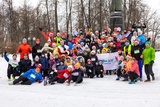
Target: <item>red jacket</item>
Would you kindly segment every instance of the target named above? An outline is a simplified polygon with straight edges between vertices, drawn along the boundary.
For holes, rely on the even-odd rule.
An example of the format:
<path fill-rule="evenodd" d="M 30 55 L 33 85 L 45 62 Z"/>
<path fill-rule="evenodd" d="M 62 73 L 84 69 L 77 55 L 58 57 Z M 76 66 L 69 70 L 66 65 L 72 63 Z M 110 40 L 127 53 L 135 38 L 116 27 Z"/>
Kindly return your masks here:
<path fill-rule="evenodd" d="M 20 59 L 23 59 L 24 58 L 24 54 L 30 55 L 28 54 L 31 53 L 31 47 L 27 44 L 21 44 L 18 48 L 17 53 L 20 53 Z"/>
<path fill-rule="evenodd" d="M 66 81 L 71 75 L 71 72 L 66 69 L 67 70 L 58 70 L 57 73 L 58 74 L 57 78 L 62 79 L 63 77 Z"/>
<path fill-rule="evenodd" d="M 140 76 L 139 67 L 137 61 L 134 61 L 132 64 L 132 66 L 130 70 L 130 72 L 134 72 L 139 76 Z"/>

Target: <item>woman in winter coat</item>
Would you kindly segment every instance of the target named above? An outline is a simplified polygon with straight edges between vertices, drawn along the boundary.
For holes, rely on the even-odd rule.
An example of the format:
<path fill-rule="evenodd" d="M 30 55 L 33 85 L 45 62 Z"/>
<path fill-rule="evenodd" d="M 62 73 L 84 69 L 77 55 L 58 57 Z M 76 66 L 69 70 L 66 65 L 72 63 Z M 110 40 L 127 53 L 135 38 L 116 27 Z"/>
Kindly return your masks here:
<path fill-rule="evenodd" d="M 71 81 L 71 79 L 74 83 L 74 85 L 77 85 L 77 83 L 81 83 L 83 80 L 83 72 L 80 68 L 80 63 L 78 62 L 74 65 L 75 67 L 75 68 L 72 73 L 70 77 L 67 82 L 68 87 L 69 86 Z"/>
<path fill-rule="evenodd" d="M 48 76 L 48 62 L 47 58 L 46 58 L 44 53 L 43 52 L 40 58 L 40 63 L 42 66 L 42 70 L 41 71 L 43 75 L 43 78 L 47 76 Z"/>
<path fill-rule="evenodd" d="M 32 55 L 33 61 L 35 58 L 37 54 L 39 58 L 41 56 L 41 52 L 42 46 L 40 44 L 40 39 L 37 38 L 36 40 L 36 44 L 32 47 Z"/>
<path fill-rule="evenodd" d="M 9 85 L 15 85 L 21 83 L 19 84 L 26 85 L 30 85 L 35 82 L 38 81 L 38 82 L 42 82 L 42 73 L 41 75 L 40 71 L 42 67 L 40 63 L 39 65 L 36 66 L 36 69 L 31 69 L 24 73 L 17 79 L 12 82 L 14 83 L 9 83 Z"/>
<path fill-rule="evenodd" d="M 103 78 L 104 68 L 102 64 L 102 61 L 99 61 L 96 69 L 96 76 L 99 77 L 99 75 L 102 79 Z"/>
<path fill-rule="evenodd" d="M 139 80 L 140 72 L 139 73 L 139 68 L 137 60 L 134 58 L 132 58 L 131 61 L 132 65 L 129 71 L 128 70 L 129 77 L 131 81 L 130 80 L 129 84 L 133 84 Z"/>

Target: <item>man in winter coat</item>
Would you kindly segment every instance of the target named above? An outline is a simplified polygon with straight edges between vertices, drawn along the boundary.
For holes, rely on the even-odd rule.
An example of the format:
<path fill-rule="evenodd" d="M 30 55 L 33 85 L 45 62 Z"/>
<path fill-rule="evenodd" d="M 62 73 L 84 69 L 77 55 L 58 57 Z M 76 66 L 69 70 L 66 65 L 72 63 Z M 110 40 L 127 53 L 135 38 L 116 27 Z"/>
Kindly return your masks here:
<path fill-rule="evenodd" d="M 140 81 L 142 81 L 142 74 L 143 62 L 141 57 L 140 57 L 142 54 L 143 49 L 141 48 L 143 48 L 140 44 L 139 46 L 139 42 L 136 38 L 133 43 L 134 43 L 132 47 L 131 48 L 131 56 L 135 58 L 138 62 L 139 69 L 140 73 Z"/>
<path fill-rule="evenodd" d="M 13 83 L 8 84 L 11 85 L 15 85 L 21 83 L 19 84 L 26 85 L 30 85 L 35 82 L 38 81 L 38 82 L 42 82 L 42 73 L 41 75 L 40 71 L 42 67 L 40 63 L 39 65 L 37 65 L 36 69 L 31 69 L 26 72 L 23 74 L 17 79 L 13 81 Z"/>
<path fill-rule="evenodd" d="M 31 60 L 29 59 L 27 54 L 24 54 L 24 58 L 20 60 L 19 65 L 20 69 L 20 73 L 23 73 L 29 70 L 31 65 Z"/>
<path fill-rule="evenodd" d="M 40 44 L 40 39 L 37 38 L 36 40 L 36 44 L 32 47 L 32 57 L 34 60 L 37 54 L 39 58 L 41 56 L 41 52 L 42 46 Z"/>
<path fill-rule="evenodd" d="M 27 43 L 27 39 L 25 37 L 22 42 L 23 42 L 18 48 L 17 53 L 20 53 L 20 59 L 23 59 L 24 58 L 24 54 L 27 54 L 29 59 L 29 53 L 31 53 L 31 48 Z"/>
<path fill-rule="evenodd" d="M 150 82 L 150 74 L 152 76 L 152 80 L 155 80 L 154 74 L 152 68 L 155 58 L 155 50 L 150 46 L 150 42 L 148 40 L 145 44 L 146 47 L 142 53 L 142 56 L 141 57 L 143 58 L 143 62 L 145 67 L 145 71 L 147 78 L 148 79 L 144 82 Z"/>

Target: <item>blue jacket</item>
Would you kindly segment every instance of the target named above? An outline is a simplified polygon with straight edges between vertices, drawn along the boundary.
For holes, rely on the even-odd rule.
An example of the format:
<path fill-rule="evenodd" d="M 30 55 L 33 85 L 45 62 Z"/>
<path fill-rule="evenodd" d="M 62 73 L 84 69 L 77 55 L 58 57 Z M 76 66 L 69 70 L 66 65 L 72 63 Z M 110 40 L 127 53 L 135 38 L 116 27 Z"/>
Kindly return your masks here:
<path fill-rule="evenodd" d="M 31 81 L 32 81 L 32 83 L 38 80 L 42 81 L 42 74 L 40 72 L 38 73 L 35 72 L 35 69 L 31 69 L 29 70 L 21 75 L 21 76 L 25 76 L 26 77 Z"/>
<path fill-rule="evenodd" d="M 139 44 L 139 45 L 143 45 L 146 41 L 146 39 L 144 35 L 142 34 L 138 36 Z"/>
<path fill-rule="evenodd" d="M 46 57 L 40 57 L 40 62 L 42 66 L 42 69 L 44 69 L 48 68 L 48 61 Z"/>

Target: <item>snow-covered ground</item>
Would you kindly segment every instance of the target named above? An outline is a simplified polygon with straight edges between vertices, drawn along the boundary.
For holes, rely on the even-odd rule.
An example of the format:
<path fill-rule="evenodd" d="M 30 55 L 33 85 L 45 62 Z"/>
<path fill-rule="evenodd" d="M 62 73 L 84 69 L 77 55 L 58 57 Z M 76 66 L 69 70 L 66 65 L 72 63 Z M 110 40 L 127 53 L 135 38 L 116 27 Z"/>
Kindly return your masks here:
<path fill-rule="evenodd" d="M 6 71 L 7 67 L 7 63 L 4 59 L 0 57 L 0 107 L 65 107 L 119 107 L 160 107 L 160 79 L 159 64 L 158 64 L 160 57 L 160 53 L 156 53 L 156 60 L 154 66 L 154 71 L 156 79 L 156 80 L 149 83 L 139 82 L 139 80 L 136 84 L 132 85 L 129 85 L 128 82 L 116 81 L 115 80 L 116 76 L 115 75 L 109 76 L 105 76 L 104 78 L 100 78 L 88 79 L 85 78 L 83 83 L 77 86 L 71 85 L 72 86 L 67 86 L 64 84 L 57 84 L 50 86 L 43 86 L 43 84 L 35 83 L 30 86 L 26 86 L 18 85 L 14 86 L 8 85 L 7 76 L 6 78 L 7 73 Z M 145 75 L 143 75 L 143 79 L 146 79 Z"/>

